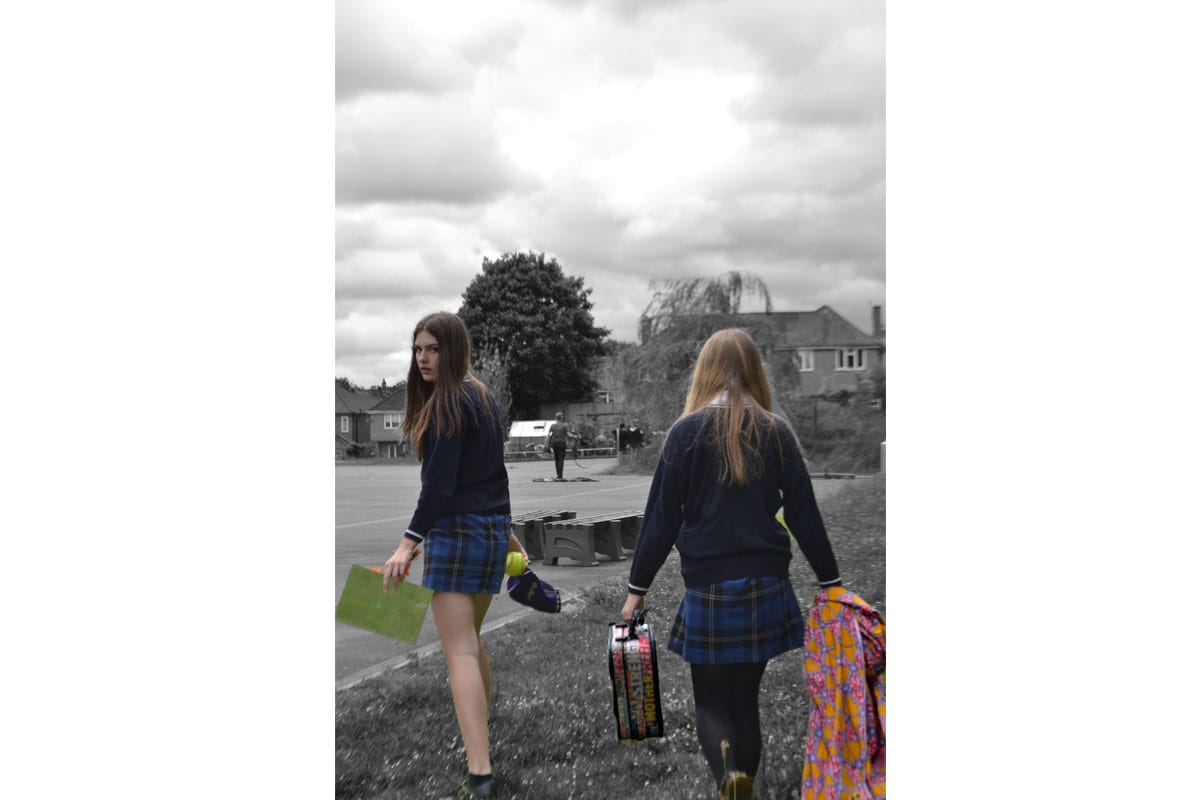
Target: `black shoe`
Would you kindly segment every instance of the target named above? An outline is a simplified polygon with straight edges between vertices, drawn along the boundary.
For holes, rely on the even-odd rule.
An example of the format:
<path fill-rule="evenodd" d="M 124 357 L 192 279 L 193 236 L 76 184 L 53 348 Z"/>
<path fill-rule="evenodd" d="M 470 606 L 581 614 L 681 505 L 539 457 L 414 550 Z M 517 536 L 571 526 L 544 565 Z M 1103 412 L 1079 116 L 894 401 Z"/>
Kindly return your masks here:
<path fill-rule="evenodd" d="M 469 779 L 460 785 L 453 796 L 446 800 L 489 800 L 494 797 L 493 788 L 493 781 L 489 778 L 481 788 L 486 793 L 480 794 L 470 788 L 470 784 Z"/>

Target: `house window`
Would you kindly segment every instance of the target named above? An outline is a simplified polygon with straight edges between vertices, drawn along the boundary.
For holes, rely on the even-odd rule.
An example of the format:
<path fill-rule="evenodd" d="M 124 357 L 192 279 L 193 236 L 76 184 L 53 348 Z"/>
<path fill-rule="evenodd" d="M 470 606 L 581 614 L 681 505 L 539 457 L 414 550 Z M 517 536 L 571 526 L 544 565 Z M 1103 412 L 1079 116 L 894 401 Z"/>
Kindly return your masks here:
<path fill-rule="evenodd" d="M 389 430 L 394 429 L 399 429 L 401 426 L 400 415 L 398 414 L 384 414 L 384 428 Z"/>
<path fill-rule="evenodd" d="M 796 350 L 793 354 L 793 358 L 798 370 L 802 372 L 814 371 L 814 352 L 811 350 Z"/>
<path fill-rule="evenodd" d="M 350 433 L 350 418 L 347 416 L 341 416 L 341 433 Z"/>
<path fill-rule="evenodd" d="M 836 370 L 843 371 L 854 370 L 858 371 L 865 370 L 866 366 L 866 351 L 862 349 L 841 349 L 836 351 L 835 355 L 836 359 Z"/>

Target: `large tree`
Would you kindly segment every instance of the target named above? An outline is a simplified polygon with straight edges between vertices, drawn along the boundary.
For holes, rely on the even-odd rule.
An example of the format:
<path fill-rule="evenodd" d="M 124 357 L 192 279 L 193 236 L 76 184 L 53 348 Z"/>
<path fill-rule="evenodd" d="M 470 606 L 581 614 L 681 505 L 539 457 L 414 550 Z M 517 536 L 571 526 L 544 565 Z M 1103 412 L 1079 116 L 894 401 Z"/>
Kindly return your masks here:
<path fill-rule="evenodd" d="M 505 253 L 496 260 L 484 259 L 481 272 L 466 289 L 458 314 L 471 333 L 476 359 L 484 356 L 499 360 L 507 370 L 508 392 L 516 419 L 535 416 L 540 404 L 591 400 L 596 388 L 592 373 L 599 358 L 606 352 L 607 329 L 595 327 L 591 313 L 590 289 L 584 288 L 583 279 L 566 275 L 555 259 L 540 253 Z"/>

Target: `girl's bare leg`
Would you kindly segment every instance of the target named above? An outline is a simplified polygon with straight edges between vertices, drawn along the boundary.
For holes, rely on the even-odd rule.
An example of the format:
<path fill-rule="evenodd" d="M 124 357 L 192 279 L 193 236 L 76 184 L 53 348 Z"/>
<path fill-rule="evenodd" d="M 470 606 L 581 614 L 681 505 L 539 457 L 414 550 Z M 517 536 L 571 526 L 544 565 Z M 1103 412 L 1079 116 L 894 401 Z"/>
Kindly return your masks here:
<path fill-rule="evenodd" d="M 490 595 L 474 595 L 452 592 L 434 592 L 431 604 L 449 673 L 451 690 L 458 722 L 465 746 L 469 772 L 475 774 L 490 774 L 491 768 L 487 725 L 490 693 L 490 666 L 479 635 L 479 629 L 491 599 Z"/>
<path fill-rule="evenodd" d="M 480 636 L 480 632 L 483 622 L 492 600 L 493 596 L 488 594 L 472 594 L 475 612 L 475 630 L 476 636 L 479 640 L 479 662 L 487 703 L 487 718 L 490 719 L 490 713 L 492 693 L 492 685 L 490 663 L 487 653 Z"/>

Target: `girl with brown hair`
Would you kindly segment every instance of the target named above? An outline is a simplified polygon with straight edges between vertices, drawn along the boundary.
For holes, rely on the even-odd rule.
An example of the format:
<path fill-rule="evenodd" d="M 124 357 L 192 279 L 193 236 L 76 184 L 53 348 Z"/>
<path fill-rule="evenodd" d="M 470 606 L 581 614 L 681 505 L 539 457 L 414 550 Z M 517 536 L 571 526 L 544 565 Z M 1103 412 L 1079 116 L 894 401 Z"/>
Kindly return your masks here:
<path fill-rule="evenodd" d="M 471 346 L 468 330 L 456 315 L 440 311 L 422 318 L 414 329 L 403 430 L 413 443 L 421 466 L 421 490 L 416 509 L 401 543 L 383 569 L 384 589 L 405 579 L 417 545 L 424 543 L 424 571 L 422 585 L 434 591 L 430 602 L 449 673 L 451 693 L 467 756 L 468 776 L 454 795 L 455 800 L 475 800 L 494 796 L 488 732 L 491 686 L 490 664 L 479 633 L 493 596 L 500 591 L 508 550 L 524 551 L 511 529 L 508 479 L 503 457 L 503 435 L 497 405 L 482 382 L 469 371 Z"/>

